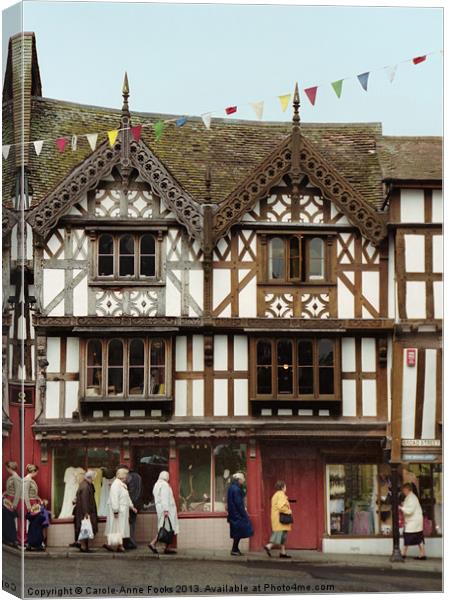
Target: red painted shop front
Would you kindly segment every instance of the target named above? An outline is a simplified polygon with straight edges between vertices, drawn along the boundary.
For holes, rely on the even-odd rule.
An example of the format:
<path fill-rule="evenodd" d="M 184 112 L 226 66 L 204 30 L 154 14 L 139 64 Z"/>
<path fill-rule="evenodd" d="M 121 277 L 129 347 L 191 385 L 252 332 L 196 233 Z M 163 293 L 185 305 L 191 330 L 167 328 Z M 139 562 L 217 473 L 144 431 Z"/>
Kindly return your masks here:
<path fill-rule="evenodd" d="M 292 529 L 287 538 L 287 547 L 293 549 L 321 549 L 321 538 L 325 529 L 324 522 L 324 466 L 318 451 L 312 448 L 300 447 L 294 444 L 279 443 L 275 445 L 266 445 L 261 448 L 263 481 L 262 511 L 265 516 L 263 523 L 264 536 L 267 541 L 271 533 L 271 498 L 274 492 L 275 483 L 279 480 L 285 481 L 287 488 L 287 494 L 290 500 L 294 521 Z"/>

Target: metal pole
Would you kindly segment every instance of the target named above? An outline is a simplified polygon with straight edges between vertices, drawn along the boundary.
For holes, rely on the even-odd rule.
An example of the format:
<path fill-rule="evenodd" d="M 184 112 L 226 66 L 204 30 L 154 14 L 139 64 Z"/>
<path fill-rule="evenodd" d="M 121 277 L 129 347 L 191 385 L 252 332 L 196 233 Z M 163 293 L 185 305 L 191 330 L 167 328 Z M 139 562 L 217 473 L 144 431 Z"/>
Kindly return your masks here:
<path fill-rule="evenodd" d="M 400 549 L 399 517 L 398 484 L 398 463 L 391 463 L 391 475 L 392 497 L 392 526 L 393 546 L 393 550 L 390 559 L 391 562 L 404 562 Z"/>

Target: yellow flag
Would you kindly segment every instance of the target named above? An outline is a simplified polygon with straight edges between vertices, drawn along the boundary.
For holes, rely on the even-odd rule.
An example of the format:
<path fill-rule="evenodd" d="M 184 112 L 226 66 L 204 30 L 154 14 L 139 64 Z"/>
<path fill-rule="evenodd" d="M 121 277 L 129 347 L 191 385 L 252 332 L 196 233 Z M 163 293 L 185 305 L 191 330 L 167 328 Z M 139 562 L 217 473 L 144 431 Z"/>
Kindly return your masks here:
<path fill-rule="evenodd" d="M 110 130 L 112 131 L 108 131 L 107 133 L 109 140 L 110 145 L 113 146 L 116 141 L 118 134 L 118 130 Z"/>
<path fill-rule="evenodd" d="M 287 94 L 279 96 L 279 99 L 281 103 L 281 107 L 283 112 L 285 112 L 289 104 L 291 98 L 291 94 Z"/>

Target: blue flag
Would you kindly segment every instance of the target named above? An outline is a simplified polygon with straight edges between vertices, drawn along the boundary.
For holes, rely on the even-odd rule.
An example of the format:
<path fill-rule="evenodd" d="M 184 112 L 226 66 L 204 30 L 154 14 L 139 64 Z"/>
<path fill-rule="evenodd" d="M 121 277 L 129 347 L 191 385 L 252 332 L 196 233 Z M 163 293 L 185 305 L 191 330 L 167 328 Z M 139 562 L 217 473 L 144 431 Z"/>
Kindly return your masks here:
<path fill-rule="evenodd" d="M 187 117 L 179 117 L 181 118 L 177 119 L 175 123 L 177 127 L 182 127 L 187 121 Z"/>
<path fill-rule="evenodd" d="M 371 74 L 369 72 L 365 72 L 365 73 L 360 74 L 357 76 L 360 83 L 362 87 L 367 92 L 369 74 Z"/>

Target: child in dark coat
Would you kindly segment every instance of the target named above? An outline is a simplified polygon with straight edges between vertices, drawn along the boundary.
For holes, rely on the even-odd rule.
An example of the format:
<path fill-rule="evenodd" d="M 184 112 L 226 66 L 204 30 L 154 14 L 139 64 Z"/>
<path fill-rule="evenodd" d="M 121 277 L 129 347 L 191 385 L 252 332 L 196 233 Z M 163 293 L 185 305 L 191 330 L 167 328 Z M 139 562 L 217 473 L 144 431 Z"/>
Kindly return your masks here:
<path fill-rule="evenodd" d="M 31 511 L 27 513 L 26 518 L 29 523 L 27 534 L 27 540 L 26 551 L 44 551 L 43 541 L 44 542 L 43 530 L 46 517 L 41 512 L 41 504 L 36 504 L 32 506 Z"/>

